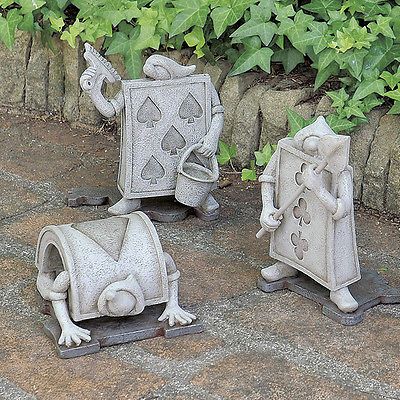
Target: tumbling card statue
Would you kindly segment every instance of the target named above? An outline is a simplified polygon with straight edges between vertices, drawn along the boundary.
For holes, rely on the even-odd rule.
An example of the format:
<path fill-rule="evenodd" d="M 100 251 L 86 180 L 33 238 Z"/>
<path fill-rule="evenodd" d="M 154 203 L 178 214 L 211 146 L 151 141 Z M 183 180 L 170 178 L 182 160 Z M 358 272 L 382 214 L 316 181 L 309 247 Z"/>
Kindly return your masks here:
<path fill-rule="evenodd" d="M 208 75 L 192 75 L 196 66 L 181 66 L 171 59 L 158 55 L 153 55 L 148 58 L 143 68 L 144 73 L 149 79 L 126 80 L 122 81 L 122 89 L 114 99 L 108 100 L 102 94 L 102 87 L 104 80 L 111 83 L 121 80 L 119 76 L 108 61 L 89 45 L 85 44 L 86 51 L 84 56 L 90 66 L 82 75 L 80 81 L 82 89 L 87 91 L 99 112 L 107 118 L 122 112 L 122 129 L 118 187 L 123 197 L 118 203 L 109 208 L 109 212 L 115 215 L 127 214 L 141 207 L 141 199 L 162 196 L 176 196 L 178 201 L 188 206 L 194 207 L 198 216 L 208 220 L 217 219 L 219 206 L 210 192 L 215 186 L 218 176 L 218 167 L 215 155 L 223 123 L 223 108 Z M 187 195 L 178 178 L 180 173 L 191 180 L 184 180 L 184 184 L 194 185 L 194 189 L 189 186 L 190 196 Z"/>
<path fill-rule="evenodd" d="M 266 282 L 272 282 L 295 275 L 301 271 L 330 290 L 330 298 L 342 312 L 354 312 L 358 308 L 358 304 L 349 291 L 348 286 L 360 279 L 360 271 L 356 243 L 353 204 L 352 168 L 348 165 L 350 137 L 335 134 L 326 123 L 323 117 L 319 117 L 316 122 L 299 131 L 293 138 L 286 138 L 279 141 L 277 149 L 261 177 L 263 209 L 260 219 L 262 229 L 258 234 L 258 238 L 266 232 L 271 232 L 270 255 L 278 262 L 260 271 Z"/>
<path fill-rule="evenodd" d="M 67 358 L 99 351 L 100 347 L 163 335 L 167 337 L 202 331 L 202 327 L 194 322 L 195 316 L 183 310 L 178 304 L 178 284 L 180 274 L 171 256 L 163 251 L 155 228 L 147 216 L 139 211 L 126 216 L 119 216 L 101 220 L 45 227 L 39 235 L 36 257 L 36 264 L 38 269 L 37 288 L 42 297 L 52 309 L 56 320 L 47 321 L 44 326 L 47 334 L 55 341 L 59 355 Z"/>

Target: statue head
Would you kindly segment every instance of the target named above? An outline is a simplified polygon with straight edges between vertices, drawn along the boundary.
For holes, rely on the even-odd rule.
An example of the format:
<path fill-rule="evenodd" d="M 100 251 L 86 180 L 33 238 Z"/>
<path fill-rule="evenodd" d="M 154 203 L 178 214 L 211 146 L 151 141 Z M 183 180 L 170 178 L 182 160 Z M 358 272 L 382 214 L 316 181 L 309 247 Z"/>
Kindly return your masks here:
<path fill-rule="evenodd" d="M 171 59 L 164 56 L 154 54 L 150 56 L 146 61 L 143 67 L 143 71 L 146 76 L 155 80 L 165 80 L 178 78 L 182 78 L 190 75 L 194 73 L 196 67 L 194 65 L 188 66 L 183 66 Z"/>

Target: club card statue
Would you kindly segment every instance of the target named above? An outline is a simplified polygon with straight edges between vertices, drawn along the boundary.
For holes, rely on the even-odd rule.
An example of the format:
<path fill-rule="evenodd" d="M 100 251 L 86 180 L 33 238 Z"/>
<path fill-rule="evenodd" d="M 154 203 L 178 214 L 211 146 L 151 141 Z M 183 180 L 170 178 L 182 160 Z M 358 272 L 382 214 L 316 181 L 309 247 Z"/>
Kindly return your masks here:
<path fill-rule="evenodd" d="M 114 344 L 136 339 L 128 326 L 121 334 L 121 321 L 117 325 L 116 331 L 109 330 L 114 341 L 110 343 L 110 339 L 105 332 L 106 339 L 100 335 L 91 338 L 90 328 L 86 329 L 75 324 L 80 321 L 84 323 L 99 317 L 119 317 L 136 316 L 133 321 L 141 314 L 146 312 L 145 307 L 155 306 L 159 314 L 146 321 L 146 328 L 140 328 L 141 339 L 159 335 L 163 327 L 158 321 L 167 321 L 170 326 L 177 324 L 184 326 L 191 324 L 195 316 L 183 310 L 178 303 L 178 282 L 180 274 L 171 256 L 163 251 L 155 227 L 145 214 L 139 211 L 125 216 L 117 216 L 106 219 L 73 224 L 44 227 L 39 236 L 36 257 L 36 265 L 38 269 L 37 288 L 43 299 L 51 303 L 54 314 L 59 324 L 51 333 L 61 346 L 81 345 L 82 341 L 88 342 L 92 339 Z M 154 305 L 166 303 L 165 309 L 160 315 L 159 306 Z M 154 324 L 149 334 L 144 331 Z"/>
<path fill-rule="evenodd" d="M 168 58 L 160 55 L 153 55 L 148 58 L 142 70 L 147 79 L 122 80 L 110 63 L 106 60 L 90 44 L 85 44 L 85 57 L 89 67 L 83 73 L 80 79 L 81 88 L 88 93 L 99 112 L 107 118 L 122 113 L 122 127 L 118 187 L 123 197 L 119 202 L 108 209 L 112 215 L 123 215 L 139 209 L 141 205 L 141 199 L 162 196 L 175 196 L 179 202 L 195 208 L 196 215 L 203 219 L 210 220 L 218 218 L 219 205 L 209 191 L 215 188 L 218 177 L 218 167 L 215 155 L 223 125 L 223 108 L 208 75 L 200 74 L 193 75 L 196 66 L 183 66 Z M 123 88 L 113 99 L 107 100 L 102 93 L 102 87 L 105 80 L 110 84 L 120 80 Z M 193 184 L 194 188 L 189 187 L 190 197 L 185 191 L 184 184 Z M 179 174 L 191 180 L 177 180 Z"/>
<path fill-rule="evenodd" d="M 261 274 L 265 281 L 272 282 L 295 275 L 299 270 L 330 290 L 330 298 L 340 310 L 346 313 L 353 312 L 359 307 L 347 287 L 361 278 L 356 244 L 353 203 L 352 169 L 349 165 L 349 154 L 350 136 L 336 135 L 330 128 L 323 117 L 319 117 L 314 123 L 300 130 L 293 138 L 285 138 L 279 141 L 277 149 L 260 178 L 263 207 L 260 219 L 262 229 L 258 232 L 257 237 L 271 231 L 270 256 L 278 261 L 271 266 L 262 269 Z"/>

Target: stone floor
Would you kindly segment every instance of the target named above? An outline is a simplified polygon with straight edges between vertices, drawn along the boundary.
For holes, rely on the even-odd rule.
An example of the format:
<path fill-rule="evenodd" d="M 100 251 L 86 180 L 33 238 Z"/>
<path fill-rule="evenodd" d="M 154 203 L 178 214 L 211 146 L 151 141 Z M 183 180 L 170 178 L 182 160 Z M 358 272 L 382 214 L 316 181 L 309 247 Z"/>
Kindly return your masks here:
<path fill-rule="evenodd" d="M 267 239 L 258 242 L 254 237 L 259 227 L 260 198 L 258 185 L 237 183 L 216 192 L 222 206 L 221 221 L 211 223 L 202 222 L 192 217 L 177 224 L 156 224 L 164 247 L 174 256 L 182 272 L 181 296 L 183 305 L 197 313 L 207 329 L 201 334 L 167 340 L 160 338 L 108 348 L 97 354 L 70 360 L 57 359 L 52 345 L 41 330 L 41 322 L 48 318 L 39 313 L 36 302 L 34 253 L 37 235 L 44 225 L 107 217 L 105 207 L 69 209 L 63 205 L 64 191 L 75 186 L 113 186 L 117 167 L 118 145 L 114 137 L 72 130 L 63 123 L 9 117 L 4 113 L 0 120 L 0 186 L 2 194 L 0 240 L 0 399 L 237 399 L 400 399 L 400 306 L 378 306 L 368 312 L 363 322 L 353 327 L 344 327 L 323 316 L 317 305 L 290 292 L 263 293 L 254 288 L 261 266 L 271 262 L 267 255 Z M 378 270 L 391 284 L 400 286 L 400 226 L 362 213 L 357 213 L 357 226 L 360 260 L 364 266 Z"/>

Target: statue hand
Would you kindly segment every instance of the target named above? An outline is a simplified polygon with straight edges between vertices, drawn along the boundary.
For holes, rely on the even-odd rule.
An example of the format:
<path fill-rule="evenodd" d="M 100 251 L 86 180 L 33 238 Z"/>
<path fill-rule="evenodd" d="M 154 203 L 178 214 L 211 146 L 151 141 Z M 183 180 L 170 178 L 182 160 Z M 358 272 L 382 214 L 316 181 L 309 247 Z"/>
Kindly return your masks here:
<path fill-rule="evenodd" d="M 218 146 L 218 142 L 214 140 L 208 135 L 206 135 L 203 140 L 202 145 L 197 151 L 204 156 L 209 158 L 216 154 Z"/>
<path fill-rule="evenodd" d="M 269 206 L 264 206 L 260 217 L 260 223 L 263 229 L 268 232 L 272 232 L 276 230 L 282 222 L 279 220 L 274 219 L 273 215 L 277 210 L 276 208 L 271 205 Z"/>
<path fill-rule="evenodd" d="M 174 326 L 178 321 L 182 325 L 187 325 L 191 323 L 196 319 L 196 316 L 183 310 L 178 304 L 171 304 L 167 303 L 166 307 L 163 313 L 158 319 L 159 322 L 164 321 L 168 319 L 169 326 Z"/>
<path fill-rule="evenodd" d="M 67 322 L 62 328 L 62 332 L 58 341 L 58 344 L 62 345 L 65 344 L 65 346 L 70 347 L 74 342 L 78 347 L 83 339 L 85 341 L 89 343 L 91 339 L 90 335 L 90 331 L 79 327 L 71 322 Z"/>
<path fill-rule="evenodd" d="M 315 171 L 315 166 L 313 165 L 308 165 L 304 171 L 302 175 L 303 175 L 303 181 L 306 187 L 314 192 L 319 192 L 322 188 L 323 190 L 324 184 L 322 178 L 322 174 L 317 174 Z"/>

